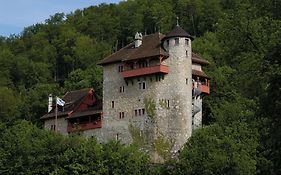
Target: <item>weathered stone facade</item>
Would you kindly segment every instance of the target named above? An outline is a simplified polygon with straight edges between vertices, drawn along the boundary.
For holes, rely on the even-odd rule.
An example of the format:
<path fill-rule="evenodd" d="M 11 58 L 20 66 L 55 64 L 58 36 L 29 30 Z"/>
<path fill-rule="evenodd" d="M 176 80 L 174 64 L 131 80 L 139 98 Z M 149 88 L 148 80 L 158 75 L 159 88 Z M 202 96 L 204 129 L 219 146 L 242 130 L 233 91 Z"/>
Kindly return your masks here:
<path fill-rule="evenodd" d="M 58 118 L 57 121 L 57 126 L 58 124 L 57 128 L 58 132 L 64 135 L 68 135 L 67 128 L 67 120 L 64 118 Z M 55 130 L 54 126 L 55 128 L 56 126 L 55 127 L 55 122 L 56 124 L 55 119 L 47 119 L 49 120 L 45 120 L 44 123 L 44 128 L 50 130 Z"/>
<path fill-rule="evenodd" d="M 139 76 L 128 79 L 124 79 L 119 70 L 119 66 L 124 66 L 124 63 L 120 62 L 104 65 L 103 100 L 103 117 L 104 121 L 103 126 L 105 133 L 105 140 L 115 139 L 117 138 L 123 143 L 129 144 L 136 141 L 133 139 L 139 139 L 143 142 L 143 147 L 150 151 L 154 162 L 159 162 L 166 155 L 161 155 L 161 149 L 159 152 L 156 144 L 161 140 L 162 146 L 166 146 L 168 154 L 176 153 L 185 143 L 192 133 L 192 80 L 191 39 L 187 37 L 170 37 L 162 41 L 163 47 L 169 54 L 169 57 L 161 63 L 169 67 L 169 73 L 164 75 L 155 74 Z M 124 91 L 120 92 L 120 88 L 124 87 Z M 124 118 L 119 116 L 124 112 Z M 160 148 L 161 144 L 158 144 Z"/>

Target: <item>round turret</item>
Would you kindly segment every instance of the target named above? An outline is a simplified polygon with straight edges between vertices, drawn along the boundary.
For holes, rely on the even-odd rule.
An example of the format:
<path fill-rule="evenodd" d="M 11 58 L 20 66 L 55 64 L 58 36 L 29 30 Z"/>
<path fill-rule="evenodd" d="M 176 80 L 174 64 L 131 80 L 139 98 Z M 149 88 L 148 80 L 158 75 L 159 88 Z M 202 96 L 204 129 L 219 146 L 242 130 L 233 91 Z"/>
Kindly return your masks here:
<path fill-rule="evenodd" d="M 191 46 L 191 42 L 194 38 L 188 33 L 178 25 L 174 27 L 174 29 L 169 32 L 161 41 L 162 41 L 162 45 L 166 51 L 172 54 L 174 53 L 176 57 L 189 57 L 191 60 L 191 55 L 192 51 Z"/>

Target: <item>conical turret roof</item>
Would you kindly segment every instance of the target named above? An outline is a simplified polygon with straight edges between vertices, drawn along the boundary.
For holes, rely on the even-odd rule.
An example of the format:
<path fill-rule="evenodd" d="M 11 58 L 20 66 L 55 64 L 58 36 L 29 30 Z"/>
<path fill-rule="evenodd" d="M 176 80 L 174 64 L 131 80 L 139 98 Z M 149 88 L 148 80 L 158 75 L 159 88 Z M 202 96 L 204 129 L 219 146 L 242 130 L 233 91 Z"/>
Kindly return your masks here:
<path fill-rule="evenodd" d="M 191 40 L 195 39 L 193 37 L 178 25 L 174 27 L 174 29 L 169 32 L 163 39 L 163 40 L 173 37 L 186 37 L 191 39 Z"/>

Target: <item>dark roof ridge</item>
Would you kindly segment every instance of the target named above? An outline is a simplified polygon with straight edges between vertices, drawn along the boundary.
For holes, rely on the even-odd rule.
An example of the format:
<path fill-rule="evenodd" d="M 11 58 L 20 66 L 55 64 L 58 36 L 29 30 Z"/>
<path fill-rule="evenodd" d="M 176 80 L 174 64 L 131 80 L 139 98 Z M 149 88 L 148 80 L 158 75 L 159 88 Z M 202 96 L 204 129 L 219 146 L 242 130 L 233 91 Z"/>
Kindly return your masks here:
<path fill-rule="evenodd" d="M 163 40 L 174 37 L 186 37 L 192 39 L 190 40 L 194 40 L 194 38 L 182 28 L 178 25 L 177 25 L 161 40 Z"/>
<path fill-rule="evenodd" d="M 161 39 L 166 35 L 164 35 L 159 32 L 157 32 L 152 34 L 146 35 L 143 36 L 142 43 L 139 47 L 135 48 L 134 47 L 134 42 L 132 42 L 127 45 L 109 56 L 104 59 L 97 64 L 101 65 L 104 65 L 117 62 L 132 60 L 157 56 L 158 55 L 164 55 L 168 56 L 168 55 L 165 50 L 161 47 Z"/>

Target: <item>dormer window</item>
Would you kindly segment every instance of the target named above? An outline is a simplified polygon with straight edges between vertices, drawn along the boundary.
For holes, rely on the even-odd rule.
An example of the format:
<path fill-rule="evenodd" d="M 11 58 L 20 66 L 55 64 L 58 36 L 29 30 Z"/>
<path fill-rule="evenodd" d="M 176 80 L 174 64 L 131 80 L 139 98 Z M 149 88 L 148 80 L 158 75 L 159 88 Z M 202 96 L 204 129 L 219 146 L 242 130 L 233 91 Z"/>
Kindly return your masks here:
<path fill-rule="evenodd" d="M 175 38 L 175 45 L 178 46 L 179 44 L 179 38 Z"/>

